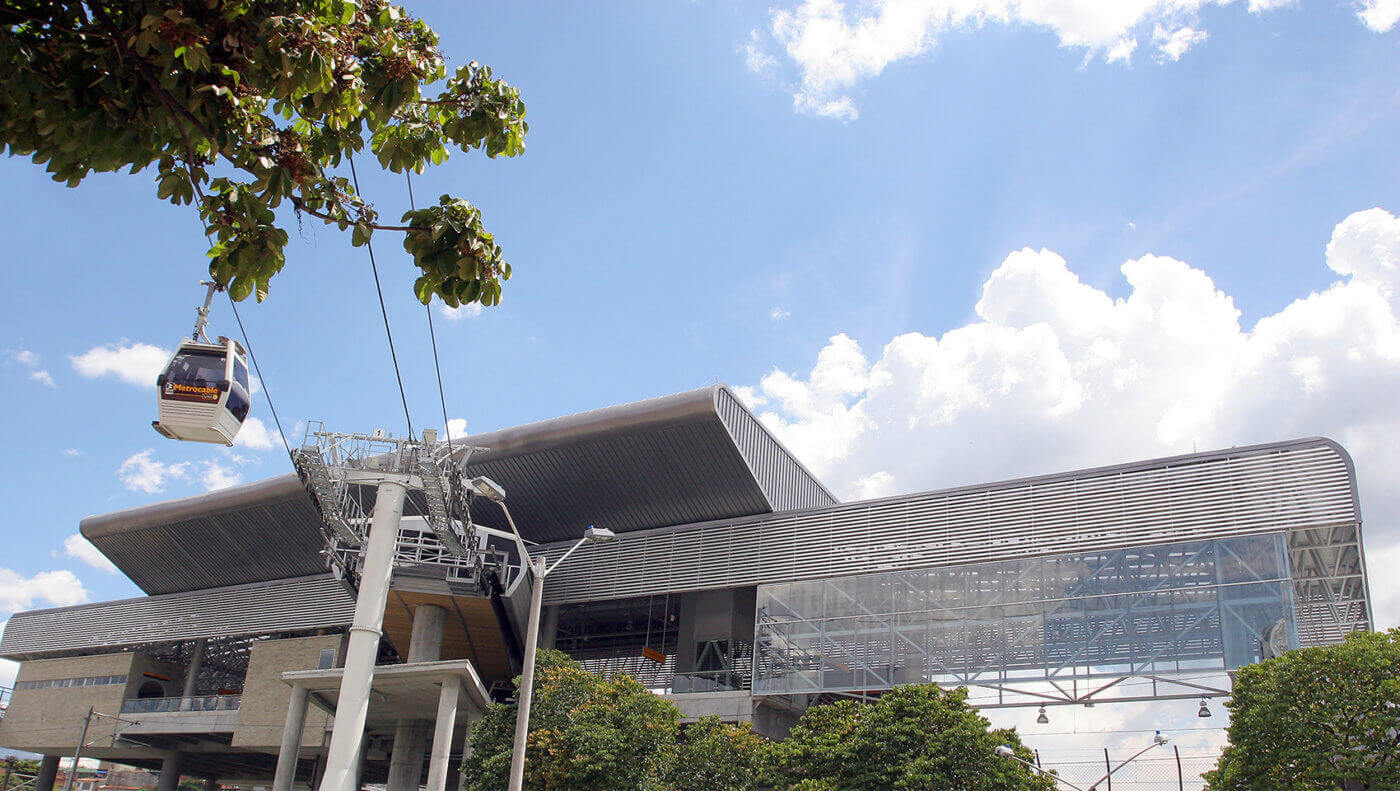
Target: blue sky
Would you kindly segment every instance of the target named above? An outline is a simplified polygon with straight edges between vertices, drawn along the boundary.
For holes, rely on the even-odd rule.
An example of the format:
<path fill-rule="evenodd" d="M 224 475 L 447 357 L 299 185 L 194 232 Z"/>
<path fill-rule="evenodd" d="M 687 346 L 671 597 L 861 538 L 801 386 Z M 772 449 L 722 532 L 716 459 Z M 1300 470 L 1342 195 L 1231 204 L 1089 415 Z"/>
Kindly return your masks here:
<path fill-rule="evenodd" d="M 743 390 L 778 433 L 844 497 L 891 493 L 1302 435 L 1334 435 L 1358 457 L 1372 556 L 1400 558 L 1395 447 L 1400 428 L 1392 387 L 1400 387 L 1396 292 L 1400 254 L 1400 6 L 1394 2 L 1085 2 L 1044 12 L 1017 1 L 910 2 L 900 15 L 852 2 L 410 3 L 438 32 L 454 64 L 477 59 L 523 90 L 531 125 L 527 154 L 513 161 L 460 156 L 413 182 L 420 205 L 447 191 L 479 204 L 516 270 L 501 307 L 437 322 L 450 415 L 481 431 L 725 381 Z M 51 182 L 28 160 L 0 159 L 0 230 L 7 248 L 0 316 L 9 519 L 1 525 L 0 612 L 136 594 L 127 581 L 85 562 L 73 535 L 81 517 L 282 473 L 289 464 L 266 444 L 227 451 L 166 441 L 151 431 L 152 390 L 140 344 L 169 348 L 189 330 L 206 248 L 191 209 L 157 203 L 150 174 L 93 176 L 76 191 Z M 294 236 L 268 302 L 241 310 L 284 424 L 314 418 L 343 429 L 404 428 L 365 252 L 309 221 Z M 442 424 L 423 309 L 409 295 L 414 271 L 394 239 L 380 235 L 377 251 L 416 426 Z M 402 176 L 364 178 L 365 193 L 389 217 L 408 206 Z M 1394 624 L 1396 590 L 1373 581 Z M 236 331 L 225 303 L 212 319 L 221 333 Z"/>

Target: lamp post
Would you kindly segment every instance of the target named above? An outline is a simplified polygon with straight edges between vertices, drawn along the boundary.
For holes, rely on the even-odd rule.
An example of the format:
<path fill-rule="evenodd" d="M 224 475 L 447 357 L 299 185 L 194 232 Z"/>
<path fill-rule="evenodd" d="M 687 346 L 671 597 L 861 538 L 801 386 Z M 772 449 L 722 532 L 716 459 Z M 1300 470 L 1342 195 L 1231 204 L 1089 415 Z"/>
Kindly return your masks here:
<path fill-rule="evenodd" d="M 1116 772 L 1150 750 L 1168 743 L 1170 738 L 1164 736 L 1158 731 L 1154 736 L 1152 743 L 1111 769 L 1102 777 L 1086 788 L 1082 788 L 1066 780 L 1031 763 L 1016 757 L 1012 748 L 1006 744 L 996 747 L 994 752 L 998 755 L 1008 758 L 1050 778 L 1055 782 L 1074 791 L 1095 791 Z"/>
<path fill-rule="evenodd" d="M 610 540 L 616 537 L 611 530 L 590 526 L 581 538 L 552 564 L 547 564 L 545 557 L 536 559 L 531 556 L 505 502 L 505 490 L 498 484 L 486 477 L 476 477 L 469 482 L 475 493 L 498 504 L 504 513 L 524 568 L 529 570 L 533 581 L 522 669 L 522 681 L 518 695 L 517 712 L 508 791 L 522 791 L 524 764 L 533 685 L 533 677 L 541 611 L 544 579 L 583 544 Z"/>

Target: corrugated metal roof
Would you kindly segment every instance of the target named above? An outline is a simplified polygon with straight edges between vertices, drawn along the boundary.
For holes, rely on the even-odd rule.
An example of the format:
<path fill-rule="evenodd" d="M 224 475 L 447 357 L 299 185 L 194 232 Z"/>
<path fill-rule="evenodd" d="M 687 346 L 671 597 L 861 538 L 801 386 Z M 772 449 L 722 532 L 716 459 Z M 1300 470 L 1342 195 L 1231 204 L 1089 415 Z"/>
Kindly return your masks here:
<path fill-rule="evenodd" d="M 343 583 L 329 575 L 284 580 L 13 614 L 0 641 L 0 658 L 20 661 L 69 651 L 132 646 L 149 643 L 281 633 L 350 625 L 356 599 Z"/>
<path fill-rule="evenodd" d="M 490 449 L 473 455 L 467 473 L 489 476 L 504 486 L 515 522 L 529 541 L 550 542 L 578 536 L 590 523 L 623 532 L 834 504 L 837 499 L 778 443 L 726 387 L 716 386 L 462 438 L 458 442 Z M 298 576 L 324 571 L 320 520 L 295 475 L 284 476 L 203 495 L 85 519 L 80 531 L 147 593 L 158 594 Z M 473 506 L 473 519 L 490 526 L 504 527 L 500 509 L 481 500 Z M 406 513 L 422 512 L 411 497 Z"/>

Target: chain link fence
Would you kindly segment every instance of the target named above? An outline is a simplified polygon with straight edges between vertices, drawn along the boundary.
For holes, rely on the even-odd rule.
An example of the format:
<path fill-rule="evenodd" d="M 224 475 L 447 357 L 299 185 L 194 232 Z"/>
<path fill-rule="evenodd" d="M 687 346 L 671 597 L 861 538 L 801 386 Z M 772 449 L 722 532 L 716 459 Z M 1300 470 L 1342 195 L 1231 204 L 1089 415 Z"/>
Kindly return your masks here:
<path fill-rule="evenodd" d="M 1220 753 L 1212 751 L 1173 749 L 1169 746 L 1160 752 L 1147 754 L 1113 772 L 1110 778 L 1098 785 L 1098 791 L 1201 791 L 1205 785 L 1201 775 L 1215 767 Z M 1110 749 L 1096 754 L 1086 751 L 1043 751 L 1038 755 L 1042 768 L 1055 771 L 1059 777 L 1080 788 L 1086 789 L 1132 755 L 1136 750 Z"/>

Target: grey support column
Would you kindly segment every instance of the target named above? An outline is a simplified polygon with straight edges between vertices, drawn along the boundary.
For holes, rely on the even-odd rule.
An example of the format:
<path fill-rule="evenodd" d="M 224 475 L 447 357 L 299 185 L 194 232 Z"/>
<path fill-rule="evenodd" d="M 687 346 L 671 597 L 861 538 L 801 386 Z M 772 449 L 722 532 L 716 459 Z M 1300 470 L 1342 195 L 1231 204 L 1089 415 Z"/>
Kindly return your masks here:
<path fill-rule="evenodd" d="M 397 723 L 391 755 L 386 787 L 388 791 L 416 791 L 419 787 L 427 744 L 427 723 L 420 720 L 402 720 Z"/>
<path fill-rule="evenodd" d="M 551 605 L 543 608 L 538 645 L 538 649 L 553 649 L 555 645 L 560 609 L 559 605 Z"/>
<path fill-rule="evenodd" d="M 35 791 L 54 791 L 60 759 L 56 756 L 44 755 L 41 759 L 35 783 Z"/>
<path fill-rule="evenodd" d="M 446 791 L 448 775 L 448 765 L 452 751 L 453 735 L 457 713 L 461 681 L 459 677 L 454 675 L 444 680 L 441 688 L 433 736 L 427 786 L 427 791 Z"/>
<path fill-rule="evenodd" d="M 407 660 L 408 663 L 439 661 L 441 657 L 441 650 L 445 629 L 447 612 L 443 607 L 424 604 L 416 607 L 413 614 L 413 623 Z"/>
<path fill-rule="evenodd" d="M 177 791 L 183 768 L 184 753 L 176 748 L 165 752 L 159 775 L 156 791 Z"/>
<path fill-rule="evenodd" d="M 292 687 L 292 694 L 285 723 L 272 787 L 273 791 L 291 791 L 295 779 L 307 708 L 308 692 L 305 686 L 297 685 Z"/>
<path fill-rule="evenodd" d="M 197 679 L 204 659 L 207 647 L 207 640 L 202 638 L 195 641 L 190 661 L 187 669 L 183 688 L 182 697 L 188 698 L 195 695 Z"/>

